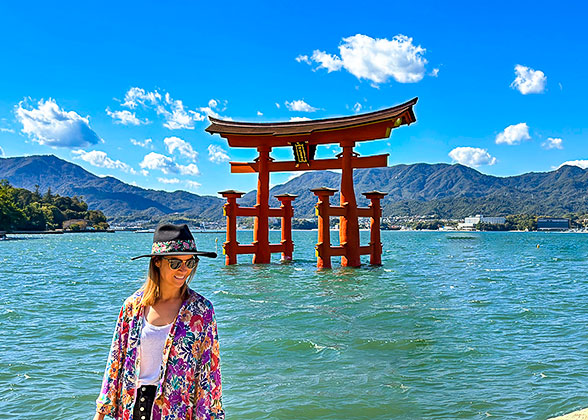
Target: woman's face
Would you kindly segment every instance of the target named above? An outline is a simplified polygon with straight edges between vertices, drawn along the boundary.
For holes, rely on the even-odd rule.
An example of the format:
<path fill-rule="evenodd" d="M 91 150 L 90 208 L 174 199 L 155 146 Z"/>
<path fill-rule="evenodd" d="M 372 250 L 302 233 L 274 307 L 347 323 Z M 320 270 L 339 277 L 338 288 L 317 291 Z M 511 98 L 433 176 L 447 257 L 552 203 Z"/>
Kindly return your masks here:
<path fill-rule="evenodd" d="M 154 263 L 160 268 L 161 285 L 162 287 L 181 288 L 192 271 L 196 269 L 197 265 L 190 269 L 187 267 L 185 262 L 195 258 L 193 255 L 176 255 L 164 257 Z M 178 260 L 182 261 L 181 266 L 175 270 L 170 267 L 171 263 L 173 266 L 173 260 Z"/>

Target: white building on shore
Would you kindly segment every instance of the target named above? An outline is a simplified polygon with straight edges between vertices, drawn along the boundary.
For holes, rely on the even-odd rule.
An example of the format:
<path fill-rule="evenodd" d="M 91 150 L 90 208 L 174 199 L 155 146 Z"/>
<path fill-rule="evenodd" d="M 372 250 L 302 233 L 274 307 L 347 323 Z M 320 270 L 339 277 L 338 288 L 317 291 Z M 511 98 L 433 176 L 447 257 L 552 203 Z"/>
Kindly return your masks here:
<path fill-rule="evenodd" d="M 465 218 L 463 223 L 458 223 L 458 230 L 475 230 L 475 225 L 479 223 L 496 224 L 504 224 L 506 221 L 505 217 L 486 217 L 482 215 L 477 215 L 473 217 L 469 217 Z"/>

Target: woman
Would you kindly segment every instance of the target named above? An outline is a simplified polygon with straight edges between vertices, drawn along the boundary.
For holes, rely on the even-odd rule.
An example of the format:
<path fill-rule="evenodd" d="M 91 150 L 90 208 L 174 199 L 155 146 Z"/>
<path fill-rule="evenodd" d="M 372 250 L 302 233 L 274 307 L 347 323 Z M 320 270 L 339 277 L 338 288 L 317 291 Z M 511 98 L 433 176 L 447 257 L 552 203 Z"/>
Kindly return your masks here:
<path fill-rule="evenodd" d="M 158 227 L 154 233 L 152 253 L 132 258 L 150 257 L 149 274 L 144 286 L 125 300 L 118 317 L 94 420 L 103 420 L 105 415 L 126 420 L 224 419 L 222 400 L 218 337 L 213 305 L 204 297 L 190 289 L 188 285 L 196 270 L 199 256 L 216 258 L 216 253 L 198 251 L 193 237 L 187 225 L 174 225 L 166 224 Z"/>

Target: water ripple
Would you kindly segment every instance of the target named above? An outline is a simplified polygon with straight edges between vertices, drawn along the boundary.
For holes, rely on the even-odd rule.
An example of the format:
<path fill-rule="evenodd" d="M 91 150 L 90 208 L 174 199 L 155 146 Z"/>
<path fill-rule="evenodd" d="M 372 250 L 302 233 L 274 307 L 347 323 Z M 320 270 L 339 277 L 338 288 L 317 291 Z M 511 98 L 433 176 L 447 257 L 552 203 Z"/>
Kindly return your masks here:
<path fill-rule="evenodd" d="M 314 257 L 315 232 L 295 232 L 295 260 L 283 265 L 276 254 L 269 265 L 253 266 L 249 256 L 240 256 L 238 266 L 225 267 L 222 260 L 202 260 L 191 287 L 214 302 L 219 329 L 225 407 L 230 419 L 308 419 L 364 418 L 377 419 L 543 419 L 588 405 L 585 391 L 588 385 L 588 305 L 588 235 L 560 234 L 383 232 L 383 267 L 340 268 L 335 261 L 333 270 L 316 270 Z M 146 262 L 128 260 L 150 246 L 150 234 L 120 233 L 113 235 L 98 234 L 23 236 L 21 240 L 0 242 L 0 261 L 0 325 L 5 336 L 0 345 L 4 370 L 0 371 L 0 412 L 9 419 L 91 418 L 116 317 L 124 299 L 141 285 L 145 275 Z M 225 239 L 219 234 L 202 234 L 197 237 L 199 248 L 212 249 Z M 241 243 L 250 241 L 251 232 L 239 232 Z M 279 242 L 279 232 L 272 232 L 272 241 Z M 363 244 L 370 238 L 362 231 Z"/>

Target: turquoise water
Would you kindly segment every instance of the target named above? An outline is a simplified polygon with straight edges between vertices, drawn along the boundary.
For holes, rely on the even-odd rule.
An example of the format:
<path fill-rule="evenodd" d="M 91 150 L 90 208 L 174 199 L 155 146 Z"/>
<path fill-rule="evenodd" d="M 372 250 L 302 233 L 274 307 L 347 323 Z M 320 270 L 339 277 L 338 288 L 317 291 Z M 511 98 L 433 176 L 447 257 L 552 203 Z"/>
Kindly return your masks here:
<path fill-rule="evenodd" d="M 588 235 L 535 233 L 383 232 L 383 267 L 375 268 L 316 270 L 314 252 L 317 232 L 294 232 L 296 262 L 288 264 L 274 263 L 264 266 L 251 266 L 249 256 L 240 256 L 240 265 L 225 268 L 223 259 L 203 259 L 191 286 L 214 303 L 219 327 L 224 403 L 228 419 L 449 419 L 542 419 L 588 406 Z M 0 419 L 91 419 L 114 326 L 122 300 L 141 285 L 147 268 L 146 260 L 128 261 L 150 248 L 152 234 L 116 233 L 26 236 L 19 240 L 0 242 L 0 324 L 1 330 Z M 225 237 L 221 232 L 195 235 L 200 249 L 219 250 Z M 242 244 L 251 239 L 251 232 L 240 232 Z M 273 241 L 279 241 L 279 232 L 272 232 Z"/>

